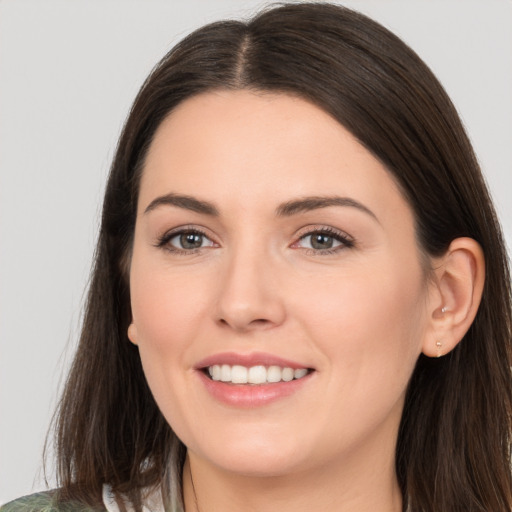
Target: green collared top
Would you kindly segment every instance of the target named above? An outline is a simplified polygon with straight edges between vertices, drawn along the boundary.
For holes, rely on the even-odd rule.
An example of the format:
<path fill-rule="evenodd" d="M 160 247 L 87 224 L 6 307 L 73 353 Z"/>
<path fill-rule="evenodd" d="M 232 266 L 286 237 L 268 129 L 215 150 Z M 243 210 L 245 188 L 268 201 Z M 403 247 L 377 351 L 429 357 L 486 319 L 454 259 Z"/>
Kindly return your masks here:
<path fill-rule="evenodd" d="M 0 512 L 106 512 L 107 508 L 99 507 L 94 508 L 88 505 L 82 503 L 76 502 L 57 503 L 53 492 L 49 491 L 45 492 L 41 492 L 25 496 L 14 500 L 0 507 Z"/>

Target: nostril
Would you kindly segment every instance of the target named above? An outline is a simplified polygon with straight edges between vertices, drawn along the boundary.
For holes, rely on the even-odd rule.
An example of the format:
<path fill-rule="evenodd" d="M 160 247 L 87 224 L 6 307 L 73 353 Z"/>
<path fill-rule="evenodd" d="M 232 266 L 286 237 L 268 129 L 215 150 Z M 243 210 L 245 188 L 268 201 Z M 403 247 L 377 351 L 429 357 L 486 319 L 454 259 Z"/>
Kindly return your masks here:
<path fill-rule="evenodd" d="M 248 322 L 244 322 L 247 326 L 252 325 L 250 326 L 264 325 L 272 322 L 271 321 L 271 320 L 263 318 L 257 318 L 253 320 L 249 320 Z M 226 325 L 232 325 L 236 323 L 236 319 L 235 319 L 231 321 L 225 318 L 221 318 L 220 317 L 219 322 Z"/>

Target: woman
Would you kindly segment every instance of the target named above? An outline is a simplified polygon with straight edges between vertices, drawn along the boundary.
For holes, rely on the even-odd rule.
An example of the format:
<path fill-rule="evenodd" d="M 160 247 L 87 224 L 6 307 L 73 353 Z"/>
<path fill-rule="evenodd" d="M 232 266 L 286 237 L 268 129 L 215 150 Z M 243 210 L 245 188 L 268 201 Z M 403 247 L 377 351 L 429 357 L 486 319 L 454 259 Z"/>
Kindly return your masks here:
<path fill-rule="evenodd" d="M 107 185 L 100 236 L 80 345 L 60 406 L 57 427 L 58 467 L 62 487 L 55 494 L 28 498 L 6 506 L 5 510 L 78 507 L 196 511 L 262 510 L 505 511 L 511 509 L 510 442 L 510 349 L 511 327 L 510 277 L 499 226 L 474 155 L 452 104 L 433 75 L 410 49 L 377 23 L 344 8 L 326 4 L 296 4 L 266 10 L 247 23 L 224 22 L 206 26 L 186 38 L 162 60 L 141 89 L 122 134 Z"/>

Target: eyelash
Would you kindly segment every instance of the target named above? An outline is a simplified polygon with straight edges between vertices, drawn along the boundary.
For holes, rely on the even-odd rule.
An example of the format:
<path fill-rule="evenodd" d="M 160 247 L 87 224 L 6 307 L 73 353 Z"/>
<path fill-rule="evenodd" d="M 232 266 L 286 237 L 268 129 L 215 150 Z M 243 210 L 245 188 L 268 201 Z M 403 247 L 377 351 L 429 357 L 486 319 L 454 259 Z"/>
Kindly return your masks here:
<path fill-rule="evenodd" d="M 355 244 L 353 239 L 346 234 L 331 227 L 321 226 L 315 226 L 310 228 L 305 232 L 301 233 L 297 241 L 292 245 L 296 245 L 299 241 L 303 240 L 312 235 L 325 235 L 341 243 L 338 246 L 327 249 L 322 249 L 304 248 L 307 255 L 327 255 L 334 254 L 342 250 L 352 248 Z"/>
<path fill-rule="evenodd" d="M 330 227 L 321 226 L 314 227 L 300 235 L 297 241 L 292 244 L 292 247 L 309 236 L 316 235 L 325 235 L 334 239 L 335 241 L 340 242 L 340 245 L 327 249 L 322 249 L 304 248 L 306 255 L 328 255 L 333 254 L 345 249 L 354 247 L 355 243 L 353 239 L 346 234 Z M 174 231 L 168 232 L 161 236 L 156 243 L 156 247 L 164 249 L 176 255 L 188 255 L 195 254 L 201 251 L 204 247 L 189 249 L 180 249 L 169 244 L 170 240 L 178 236 L 185 234 L 199 235 L 206 238 L 211 241 L 211 240 L 205 232 L 195 227 L 184 227 Z"/>
<path fill-rule="evenodd" d="M 189 255 L 198 253 L 203 248 L 187 249 L 181 249 L 173 246 L 169 244 L 170 240 L 178 236 L 185 234 L 189 234 L 198 235 L 210 239 L 207 234 L 203 231 L 195 227 L 184 227 L 175 231 L 171 231 L 166 233 L 159 238 L 156 246 L 177 255 Z"/>

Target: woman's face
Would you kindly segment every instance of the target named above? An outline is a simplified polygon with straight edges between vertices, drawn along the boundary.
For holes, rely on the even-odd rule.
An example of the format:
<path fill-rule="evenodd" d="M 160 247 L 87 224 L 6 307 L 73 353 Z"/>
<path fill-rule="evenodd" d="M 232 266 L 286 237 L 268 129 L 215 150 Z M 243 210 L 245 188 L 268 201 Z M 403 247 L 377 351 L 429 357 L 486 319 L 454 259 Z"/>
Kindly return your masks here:
<path fill-rule="evenodd" d="M 428 288 L 415 239 L 413 214 L 385 168 L 334 119 L 314 105 L 290 95 L 217 90 L 185 100 L 160 126 L 149 150 L 141 181 L 130 277 L 133 322 L 128 333 L 138 346 L 147 381 L 164 416 L 197 461 L 242 474 L 275 475 L 339 465 L 356 460 L 379 466 L 377 460 L 392 461 L 405 390 L 428 328 L 426 311 Z"/>

